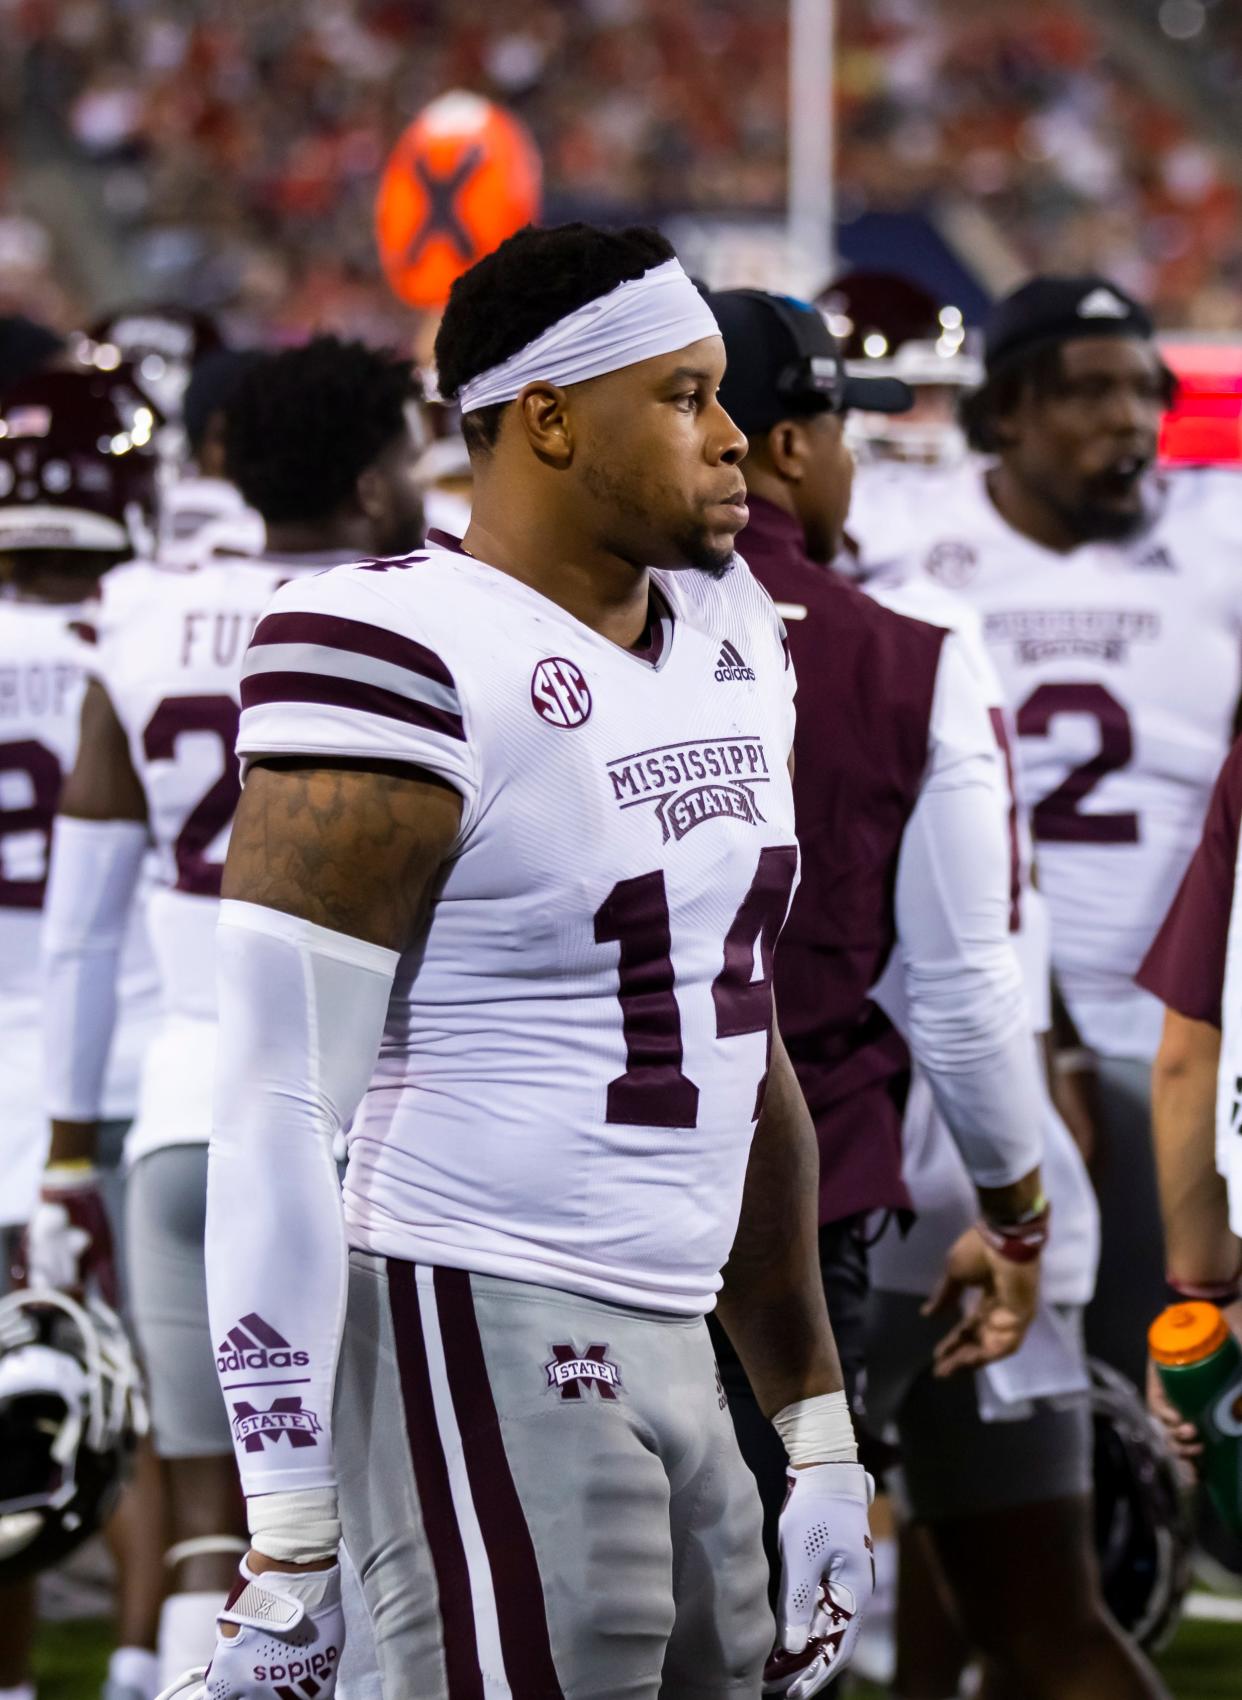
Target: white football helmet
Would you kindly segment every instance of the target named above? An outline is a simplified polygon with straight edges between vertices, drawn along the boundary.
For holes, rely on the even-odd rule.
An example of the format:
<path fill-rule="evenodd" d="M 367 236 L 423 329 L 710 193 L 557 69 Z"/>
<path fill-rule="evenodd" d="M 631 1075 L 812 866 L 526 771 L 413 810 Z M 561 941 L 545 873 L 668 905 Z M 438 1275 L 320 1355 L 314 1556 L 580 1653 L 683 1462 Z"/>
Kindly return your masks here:
<path fill-rule="evenodd" d="M 109 1512 L 136 1440 L 148 1427 L 140 1373 L 118 1316 L 98 1299 L 82 1304 L 54 1289 L 34 1288 L 14 1292 L 0 1301 L 0 1583 L 32 1575 L 58 1561 L 100 1526 Z"/>

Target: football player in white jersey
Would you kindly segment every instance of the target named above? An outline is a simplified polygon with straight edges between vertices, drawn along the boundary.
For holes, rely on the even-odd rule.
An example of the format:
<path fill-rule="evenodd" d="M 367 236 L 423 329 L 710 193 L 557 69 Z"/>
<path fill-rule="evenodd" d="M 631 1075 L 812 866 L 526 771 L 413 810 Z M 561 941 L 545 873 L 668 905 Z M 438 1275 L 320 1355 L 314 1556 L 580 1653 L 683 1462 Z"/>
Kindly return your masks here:
<path fill-rule="evenodd" d="M 1213 780 L 1226 752 L 1242 679 L 1242 487 L 1235 474 L 1205 469 L 1157 473 L 1153 468 L 1159 418 L 1173 391 L 1144 310 L 1106 279 L 1039 278 L 997 306 L 986 331 L 986 382 L 963 406 L 975 460 L 903 505 L 890 490 L 883 507 L 862 505 L 852 521 L 865 567 L 898 577 L 927 577 L 962 593 L 975 606 L 1017 723 L 1023 800 L 1031 812 L 1040 885 L 1050 906 L 1056 984 L 1076 1035 L 1061 1066 L 1089 1065 L 1098 1090 L 1097 1138 L 1092 1163 L 1103 1215 L 1102 1272 L 1087 1324 L 1090 1348 L 1140 1382 L 1145 1371 L 1145 1327 L 1163 1299 L 1163 1268 L 1147 1109 L 1150 1063 L 1160 1034 L 1161 1006 L 1132 981 L 1195 846 Z"/>
<path fill-rule="evenodd" d="M 414 466 L 421 443 L 408 411 L 419 393 L 410 362 L 325 337 L 302 348 L 252 361 L 227 405 L 225 447 L 230 469 L 267 524 L 267 551 L 257 559 L 221 555 L 186 573 L 141 563 L 122 568 L 105 583 L 79 759 L 62 798 L 52 882 L 70 882 L 79 919 L 74 957 L 78 996 L 49 1003 L 45 1021 L 54 1053 L 89 1058 L 107 1031 L 110 965 L 106 949 L 132 898 L 136 858 L 150 835 L 163 866 L 149 916 L 163 984 L 163 1018 L 144 1067 L 140 1110 L 126 1146 L 129 1180 L 128 1245 L 132 1308 L 147 1371 L 157 1453 L 162 1461 L 170 1508 L 169 1591 L 160 1620 L 161 1685 L 211 1652 L 216 1618 L 246 1542 L 228 1422 L 216 1371 L 252 1381 L 297 1362 L 301 1353 L 254 1314 L 215 1340 L 209 1332 L 202 1246 L 215 1033 L 214 941 L 222 867 L 240 787 L 235 756 L 242 661 L 253 629 L 280 584 L 360 556 L 407 550 L 422 539 Z M 56 1124 L 57 1145 L 88 1155 L 94 1128 Z"/>
<path fill-rule="evenodd" d="M 436 343 L 441 389 L 461 403 L 477 477 L 470 529 L 407 560 L 339 569 L 282 590 L 255 633 L 244 670 L 239 750 L 247 773 L 226 867 L 218 952 L 220 1020 L 206 1243 L 213 1337 L 257 1317 L 298 1353 L 297 1366 L 262 1375 L 221 1373 L 250 1512 L 251 1542 L 207 1679 L 211 1696 L 271 1696 L 291 1670 L 330 1696 L 343 1633 L 335 1562 L 340 1532 L 363 1574 L 387 1700 L 579 1694 L 758 1696 L 772 1637 L 754 1486 L 738 1455 L 702 1318 L 714 1301 L 791 1456 L 780 1639 L 797 1652 L 813 1629 L 833 1637 L 845 1664 L 871 1587 L 867 1500 L 816 1265 L 814 1133 L 772 1020 L 771 958 L 798 871 L 789 776 L 793 684 L 775 609 L 731 548 L 744 517 L 741 436 L 715 399 L 724 357 L 713 317 L 659 235 L 571 226 L 514 236 L 457 282 Z M 334 1133 L 350 1123 L 344 1218 L 331 1158 Z M 722 669 L 722 644 L 745 658 Z"/>
<path fill-rule="evenodd" d="M 90 1285 L 113 1306 L 119 1299 L 108 1216 L 118 1205 L 120 1137 L 137 1104 L 139 1063 L 155 1017 L 155 978 L 140 917 L 115 943 L 119 956 L 120 1015 L 114 1044 L 99 1053 L 99 1111 L 110 1165 L 99 1191 L 81 1168 L 52 1175 L 43 1212 L 35 1210 L 46 1149 L 41 1033 L 40 935 L 62 923 L 46 903 L 53 818 L 65 775 L 75 762 L 80 708 L 90 664 L 94 598 L 101 575 L 134 552 L 154 515 L 157 465 L 149 443 L 150 411 L 124 368 L 111 373 L 37 371 L 7 386 L 0 410 L 0 1175 L 0 1289 L 7 1283 L 10 1262 L 20 1262 L 38 1284 L 79 1275 L 77 1253 L 88 1248 Z M 128 1678 L 152 1673 L 153 1655 L 141 1645 L 153 1620 L 153 1601 L 142 1598 L 141 1565 L 126 1565 L 119 1648 L 111 1667 L 118 1695 L 142 1690 Z M 28 1663 L 34 1589 L 11 1587 L 0 1592 L 0 1694 L 30 1696 Z M 12 1240 L 34 1214 L 40 1222 L 20 1260 Z"/>

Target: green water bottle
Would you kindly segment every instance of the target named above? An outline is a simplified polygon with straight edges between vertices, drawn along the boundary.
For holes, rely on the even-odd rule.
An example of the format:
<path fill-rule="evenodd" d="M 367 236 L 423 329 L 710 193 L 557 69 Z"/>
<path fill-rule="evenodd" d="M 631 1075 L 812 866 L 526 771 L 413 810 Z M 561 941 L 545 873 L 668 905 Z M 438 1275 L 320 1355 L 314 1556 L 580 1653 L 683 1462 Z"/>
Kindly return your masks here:
<path fill-rule="evenodd" d="M 1242 1349 L 1217 1306 L 1204 1302 L 1187 1302 L 1166 1308 L 1149 1329 L 1149 1351 L 1169 1400 L 1182 1416 L 1194 1423 L 1205 1447 L 1198 1470 L 1219 1518 L 1235 1535 L 1242 1535 Z"/>

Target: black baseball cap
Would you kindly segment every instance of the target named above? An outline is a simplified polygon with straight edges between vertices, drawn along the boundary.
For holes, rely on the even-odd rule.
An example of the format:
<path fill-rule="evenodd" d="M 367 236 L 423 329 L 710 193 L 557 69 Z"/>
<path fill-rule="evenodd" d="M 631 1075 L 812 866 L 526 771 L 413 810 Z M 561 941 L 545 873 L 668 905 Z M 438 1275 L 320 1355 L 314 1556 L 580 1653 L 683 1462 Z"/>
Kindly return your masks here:
<path fill-rule="evenodd" d="M 1038 347 L 1047 347 L 1082 338 L 1118 337 L 1148 340 L 1154 335 L 1154 324 L 1147 310 L 1108 278 L 1093 274 L 1078 276 L 1040 276 L 1031 280 L 994 305 L 985 327 L 985 366 L 988 374 Z"/>
<path fill-rule="evenodd" d="M 721 404 L 746 434 L 764 433 L 782 419 L 823 412 L 842 414 L 852 409 L 881 413 L 902 413 L 914 406 L 914 394 L 904 382 L 889 378 L 855 377 L 847 372 L 843 355 L 820 310 L 807 301 L 754 289 L 702 292 L 717 321 L 725 343 L 728 364 L 720 392 Z"/>

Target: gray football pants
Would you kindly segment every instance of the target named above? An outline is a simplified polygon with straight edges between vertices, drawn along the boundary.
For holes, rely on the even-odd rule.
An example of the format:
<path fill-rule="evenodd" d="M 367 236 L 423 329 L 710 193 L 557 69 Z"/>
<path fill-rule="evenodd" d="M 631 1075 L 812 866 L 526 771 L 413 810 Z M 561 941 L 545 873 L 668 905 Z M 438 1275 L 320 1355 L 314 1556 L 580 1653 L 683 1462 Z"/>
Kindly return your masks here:
<path fill-rule="evenodd" d="M 658 1316 L 522 1283 L 354 1253 L 334 1416 L 343 1533 L 362 1578 L 375 1636 L 384 1700 L 683 1700 L 759 1700 L 763 1664 L 773 1641 L 755 1485 L 740 1458 L 703 1320 Z"/>
<path fill-rule="evenodd" d="M 1147 1329 L 1165 1305 L 1164 1243 L 1151 1130 L 1151 1065 L 1143 1059 L 1096 1058 L 1099 1114 L 1096 1152 L 1090 1169 L 1100 1208 L 1101 1252 L 1095 1294 L 1086 1312 L 1087 1351 L 1127 1376 L 1140 1390 L 1145 1389 L 1147 1362 Z"/>

